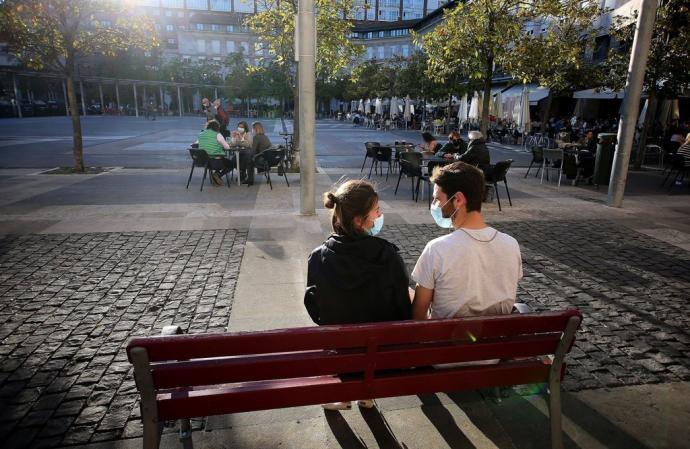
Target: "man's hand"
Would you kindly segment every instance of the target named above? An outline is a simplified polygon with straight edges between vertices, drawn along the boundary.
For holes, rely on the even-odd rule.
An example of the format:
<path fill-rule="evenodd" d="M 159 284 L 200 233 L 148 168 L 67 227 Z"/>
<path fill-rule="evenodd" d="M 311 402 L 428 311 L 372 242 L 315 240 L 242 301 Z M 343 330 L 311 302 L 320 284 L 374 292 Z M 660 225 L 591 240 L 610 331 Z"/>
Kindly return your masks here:
<path fill-rule="evenodd" d="M 430 306 L 433 300 L 434 289 L 428 289 L 417 284 L 415 289 L 414 298 L 412 303 L 413 315 L 413 320 L 425 320 L 429 318 L 429 312 Z"/>

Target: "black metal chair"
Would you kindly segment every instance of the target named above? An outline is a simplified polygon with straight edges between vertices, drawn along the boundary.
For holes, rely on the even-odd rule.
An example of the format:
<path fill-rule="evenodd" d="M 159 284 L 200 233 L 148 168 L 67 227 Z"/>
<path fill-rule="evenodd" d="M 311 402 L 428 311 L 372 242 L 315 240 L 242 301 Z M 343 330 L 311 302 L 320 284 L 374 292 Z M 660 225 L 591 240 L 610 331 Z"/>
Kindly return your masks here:
<path fill-rule="evenodd" d="M 391 171 L 392 167 L 392 148 L 388 147 L 381 146 L 373 148 L 376 154 L 372 159 L 372 161 L 368 178 L 370 178 L 372 170 L 376 169 L 375 168 L 380 170 L 380 174 L 382 175 L 382 166 L 384 162 L 388 162 L 388 167 L 386 175 L 386 181 L 388 180 L 388 176 Z"/>
<path fill-rule="evenodd" d="M 527 171 L 524 177 L 526 178 L 528 175 L 530 170 L 535 162 L 537 165 L 537 171 L 535 177 L 538 177 L 543 163 L 543 148 L 539 146 L 532 146 L 531 149 L 532 155 L 532 159 L 530 163 Z M 548 173 L 547 175 L 547 181 L 548 179 Z"/>
<path fill-rule="evenodd" d="M 188 179 L 186 188 L 188 189 L 195 167 L 199 167 L 204 169 L 202 181 L 200 191 L 203 191 L 203 187 L 209 168 L 209 157 L 205 150 L 190 148 L 188 150 L 192 159 L 192 165 Z"/>
<path fill-rule="evenodd" d="M 502 210 L 497 185 L 498 182 L 503 181 L 505 186 L 510 206 L 512 206 L 512 201 L 510 195 L 506 177 L 508 171 L 513 161 L 512 159 L 503 161 L 497 162 L 494 166 L 492 171 L 485 176 L 485 183 L 493 185 L 498 205 L 500 211 Z"/>
<path fill-rule="evenodd" d="M 376 157 L 376 152 L 375 148 L 379 147 L 381 143 L 377 142 L 365 142 L 366 153 L 365 156 L 363 164 L 361 169 L 360 172 L 363 172 L 363 170 L 366 164 L 367 158 L 370 158 L 375 159 Z"/>
<path fill-rule="evenodd" d="M 666 182 L 670 177 L 675 170 L 676 176 L 673 178 L 668 187 L 668 191 L 670 192 L 678 180 L 682 182 L 685 177 L 690 171 L 690 167 L 686 167 L 686 161 L 685 157 L 681 154 L 671 154 L 671 166 L 669 172 L 664 180 L 661 185 L 663 187 Z M 688 186 L 690 189 L 690 182 Z"/>
<path fill-rule="evenodd" d="M 423 174 L 422 165 L 422 156 L 421 152 L 408 152 L 400 154 L 400 172 L 394 195 L 397 195 L 398 188 L 403 174 L 411 178 L 412 199 L 418 202 L 419 191 L 419 187 L 422 180 L 429 183 L 429 177 Z M 416 186 L 415 183 L 415 177 L 416 179 Z"/>
<path fill-rule="evenodd" d="M 230 158 L 225 157 L 220 159 L 210 157 L 208 161 L 208 168 L 209 172 L 214 171 L 223 171 L 227 168 L 223 160 L 224 159 L 230 161 L 230 170 L 224 174 L 226 181 L 227 187 L 230 188 L 233 177 L 234 171 L 236 165 L 235 161 L 235 157 L 234 155 Z"/>
<path fill-rule="evenodd" d="M 263 172 L 272 191 L 272 183 L 270 175 L 270 171 L 272 167 L 279 167 L 279 173 L 282 173 L 286 181 L 287 186 L 289 187 L 289 182 L 286 174 L 285 159 L 285 149 L 276 147 L 271 147 L 253 157 L 254 165 L 259 172 Z"/>

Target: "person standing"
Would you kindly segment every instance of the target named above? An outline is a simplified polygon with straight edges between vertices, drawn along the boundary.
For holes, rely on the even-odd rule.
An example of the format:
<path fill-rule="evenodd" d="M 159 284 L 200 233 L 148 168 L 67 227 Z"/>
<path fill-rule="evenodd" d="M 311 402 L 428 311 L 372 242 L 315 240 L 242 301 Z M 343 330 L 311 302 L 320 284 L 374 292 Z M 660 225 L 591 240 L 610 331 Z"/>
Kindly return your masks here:
<path fill-rule="evenodd" d="M 431 215 L 440 227 L 453 229 L 450 233 L 427 243 L 412 272 L 412 278 L 416 283 L 413 301 L 413 318 L 418 320 L 505 314 L 510 314 L 516 298 L 518 282 L 522 277 L 522 262 L 519 244 L 514 238 L 487 225 L 482 217 L 481 208 L 484 191 L 484 176 L 480 170 L 463 162 L 456 162 L 436 169 L 430 179 L 434 184 L 434 197 L 431 207 Z"/>

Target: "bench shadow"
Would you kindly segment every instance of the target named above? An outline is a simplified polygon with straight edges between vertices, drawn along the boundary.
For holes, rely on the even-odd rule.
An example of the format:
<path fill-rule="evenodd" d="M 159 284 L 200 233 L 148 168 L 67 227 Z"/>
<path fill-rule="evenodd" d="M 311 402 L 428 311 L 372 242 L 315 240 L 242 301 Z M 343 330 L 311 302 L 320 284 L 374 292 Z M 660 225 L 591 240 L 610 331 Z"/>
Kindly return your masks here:
<path fill-rule="evenodd" d="M 422 402 L 421 409 L 432 425 L 437 429 L 439 433 L 449 446 L 454 449 L 472 449 L 476 446 L 468 439 L 457 425 L 452 415 L 443 405 L 439 399 L 434 393 L 429 395 L 417 395 Z"/>
<path fill-rule="evenodd" d="M 324 413 L 326 420 L 330 429 L 340 446 L 340 447 L 348 449 L 353 448 L 360 448 L 365 449 L 366 446 L 359 436 L 356 435 L 340 412 L 338 411 L 326 410 Z"/>
<path fill-rule="evenodd" d="M 361 415 L 373 434 L 380 449 L 405 449 L 408 447 L 397 440 L 384 416 L 379 412 L 378 408 L 374 407 L 370 409 L 359 407 Z"/>
<path fill-rule="evenodd" d="M 485 394 L 484 403 L 500 426 L 499 430 L 507 436 L 514 446 L 523 449 L 544 449 L 551 448 L 550 431 L 550 419 L 529 401 L 511 389 L 506 396 L 499 402 L 489 395 Z M 563 391 L 562 396 L 563 417 L 569 419 L 584 431 L 603 445 L 609 447 L 632 449 L 650 449 L 605 417 L 572 395 Z M 489 429 L 493 426 L 484 426 L 480 424 L 483 417 L 476 415 L 476 409 L 472 407 L 466 407 L 466 400 L 461 393 L 448 393 L 449 397 L 464 410 L 469 419 L 494 442 L 498 442 L 501 437 L 497 435 L 491 435 Z M 580 447 L 568 434 L 563 432 L 564 448 L 576 448 Z"/>

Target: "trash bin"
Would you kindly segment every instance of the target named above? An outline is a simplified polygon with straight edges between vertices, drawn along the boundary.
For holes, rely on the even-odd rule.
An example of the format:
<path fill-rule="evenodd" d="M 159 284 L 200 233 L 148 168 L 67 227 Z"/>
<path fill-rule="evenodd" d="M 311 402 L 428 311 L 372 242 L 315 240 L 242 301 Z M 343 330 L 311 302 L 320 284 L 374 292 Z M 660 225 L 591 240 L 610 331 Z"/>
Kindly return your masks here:
<path fill-rule="evenodd" d="M 608 185 L 609 183 L 614 157 L 617 134 L 613 133 L 600 133 L 598 136 L 598 141 L 595 162 L 593 181 L 595 185 Z"/>

